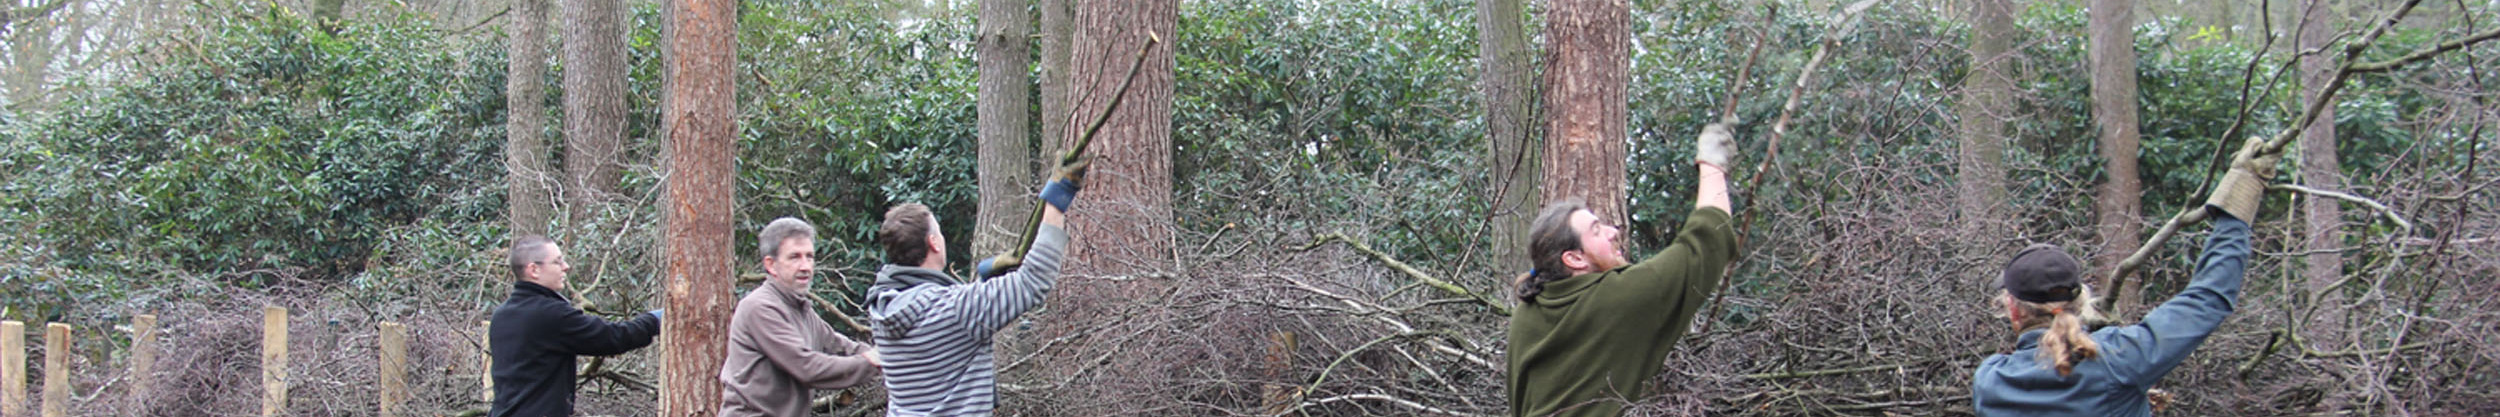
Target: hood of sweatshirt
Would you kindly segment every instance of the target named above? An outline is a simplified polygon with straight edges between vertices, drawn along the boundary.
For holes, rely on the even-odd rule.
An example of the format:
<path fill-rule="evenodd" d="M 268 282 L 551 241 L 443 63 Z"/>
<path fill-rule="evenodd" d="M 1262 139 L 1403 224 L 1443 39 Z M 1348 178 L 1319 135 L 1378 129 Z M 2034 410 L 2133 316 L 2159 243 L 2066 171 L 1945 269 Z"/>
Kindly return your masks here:
<path fill-rule="evenodd" d="M 940 288 L 957 283 L 952 277 L 940 271 L 919 267 L 888 264 L 882 267 L 872 285 L 867 291 L 865 307 L 871 327 L 878 337 L 891 338 L 906 338 L 913 324 L 917 323 L 929 307 L 928 299 L 936 295 L 933 291 L 913 291 L 925 287 Z"/>

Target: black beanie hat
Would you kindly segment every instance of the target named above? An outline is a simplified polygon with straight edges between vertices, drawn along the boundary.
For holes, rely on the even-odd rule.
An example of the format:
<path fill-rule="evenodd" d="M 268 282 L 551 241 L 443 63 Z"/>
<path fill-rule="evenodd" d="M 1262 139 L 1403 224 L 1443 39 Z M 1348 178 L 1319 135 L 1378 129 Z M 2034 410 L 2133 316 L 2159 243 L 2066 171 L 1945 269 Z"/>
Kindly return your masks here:
<path fill-rule="evenodd" d="M 2055 244 L 2035 244 L 2021 250 L 2006 266 L 1999 286 L 2016 299 L 2034 303 L 2044 303 L 2074 301 L 2078 296 L 2080 264 Z"/>

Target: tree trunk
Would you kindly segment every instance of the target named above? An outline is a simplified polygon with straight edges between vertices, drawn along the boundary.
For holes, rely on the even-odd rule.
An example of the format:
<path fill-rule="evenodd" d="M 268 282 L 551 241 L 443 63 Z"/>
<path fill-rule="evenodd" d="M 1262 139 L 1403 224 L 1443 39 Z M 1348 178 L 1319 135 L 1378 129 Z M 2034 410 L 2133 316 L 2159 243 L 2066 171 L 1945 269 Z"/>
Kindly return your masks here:
<path fill-rule="evenodd" d="M 329 23 L 339 22 L 343 16 L 346 0 L 316 0 L 314 6 L 313 15 L 318 22 Z"/>
<path fill-rule="evenodd" d="M 666 20 L 662 130 L 665 142 L 663 261 L 665 308 L 674 313 L 662 324 L 663 350 L 660 381 L 659 415 L 673 417 L 713 416 L 721 403 L 719 369 L 726 354 L 728 317 L 734 307 L 733 235 L 736 139 L 734 77 L 736 49 L 736 2 L 725 0 L 671 0 Z"/>
<path fill-rule="evenodd" d="M 2342 277 L 2341 231 L 2341 214 L 2338 200 L 2304 195 L 2301 199 L 2306 229 L 2303 250 L 2310 254 L 2303 257 L 2305 289 L 2314 292 L 2322 291 Z M 2300 182 L 2311 188 L 2330 190 L 2344 189 L 2337 153 L 2334 105 L 2324 107 L 2298 140 Z M 2335 37 L 2331 22 L 2336 17 L 2328 0 L 2304 0 L 2302 6 L 2297 41 L 2298 49 L 2307 50 L 2325 45 Z M 2311 332 L 2310 340 L 2328 343 L 2339 342 L 2343 316 L 2334 292 L 2322 292 L 2310 302 L 2321 304 L 2311 322 L 2303 327 Z M 2302 78 L 2304 104 L 2320 99 L 2319 95 L 2338 69 L 2330 54 L 2316 54 L 2301 58 L 2299 65 Z"/>
<path fill-rule="evenodd" d="M 545 116 L 543 76 L 546 69 L 546 0 L 519 0 L 514 2 L 506 91 L 507 105 L 507 125 L 506 164 L 509 187 L 507 202 L 514 235 L 545 235 L 553 208 L 554 175 L 548 161 L 549 148 L 544 135 Z"/>
<path fill-rule="evenodd" d="M 1545 69 L 1543 80 L 1546 131 L 1541 164 L 1543 202 L 1575 197 L 1584 198 L 1589 208 L 1603 220 L 1616 225 L 1626 225 L 1625 199 L 1628 114 L 1629 24 L 1629 6 L 1622 0 L 1553 0 L 1547 10 Z"/>
<path fill-rule="evenodd" d="M 1970 17 L 1974 27 L 1969 41 L 1970 69 L 1964 84 L 1963 98 L 1956 106 L 1961 125 L 1958 175 L 1960 217 L 1965 256 L 1974 259 L 1992 259 L 1996 250 L 2005 246 L 2001 238 L 2013 223 L 2004 209 L 2007 199 L 2003 161 L 2007 134 L 2006 121 L 2011 117 L 2014 72 L 2010 44 L 2013 36 L 2012 15 L 2013 6 L 2009 0 L 1972 0 Z"/>
<path fill-rule="evenodd" d="M 1025 223 L 1035 200 L 1025 197 L 1032 186 L 1031 105 L 1030 50 L 1031 18 L 1026 0 L 981 0 L 979 5 L 977 63 L 979 67 L 977 100 L 978 158 L 977 180 L 979 204 L 972 244 L 974 258 L 1012 251 L 1028 227 Z"/>
<path fill-rule="evenodd" d="M 1069 137 L 1072 103 L 1070 95 L 1071 43 L 1073 36 L 1073 0 L 1036 0 L 1036 6 L 1039 10 L 1041 60 L 1039 89 L 1041 138 L 1038 142 L 1037 158 L 1028 172 L 1041 173 L 1053 168 L 1044 163 L 1038 163 L 1040 159 L 1052 158 L 1061 153 L 1060 140 Z"/>
<path fill-rule="evenodd" d="M 1539 208 L 1540 202 L 1535 194 L 1539 171 L 1538 148 L 1533 136 L 1534 111 L 1533 70 L 1523 28 L 1521 0 L 1477 0 L 1481 72 L 1479 81 L 1489 153 L 1487 157 L 1491 171 L 1489 193 L 1493 258 L 1500 271 L 1526 270 L 1530 265 L 1526 252 L 1528 223 Z"/>
<path fill-rule="evenodd" d="M 566 192 L 570 204 L 568 227 L 582 227 L 595 218 L 597 205 L 614 193 L 622 174 L 621 152 L 627 112 L 625 99 L 627 58 L 624 8 L 619 0 L 565 0 L 564 46 L 566 67 L 563 75 L 566 134 L 565 170 L 570 176 Z"/>
<path fill-rule="evenodd" d="M 1177 40 L 1177 2 L 1162 0 L 1082 0 L 1073 19 L 1071 98 L 1075 114 L 1086 124 L 1103 113 L 1149 33 L 1162 39 L 1136 74 L 1137 80 L 1088 149 L 1094 158 L 1081 200 L 1068 214 L 1068 225 L 1081 240 L 1072 250 L 1071 268 L 1094 274 L 1123 274 L 1171 270 L 1175 235 L 1171 206 L 1171 114 L 1175 83 L 1173 45 Z M 1058 141 L 1064 146 L 1072 146 L 1085 127 L 1072 124 Z"/>
<path fill-rule="evenodd" d="M 13 4 L 5 9 L 6 15 L 0 19 L 0 34 L 7 35 L 11 68 L 7 73 L 8 104 L 16 114 L 29 115 L 48 111 L 50 84 L 48 79 L 62 45 L 79 40 L 76 32 L 71 36 L 59 36 L 61 27 L 69 20 L 63 10 L 73 2 L 66 0 L 50 0 L 20 7 Z"/>
<path fill-rule="evenodd" d="M 2098 129 L 2099 152 L 2105 163 L 2105 177 L 2096 197 L 2098 235 L 2102 243 L 2095 264 L 2104 268 L 2115 265 L 2139 248 L 2142 225 L 2140 217 L 2141 181 L 2137 173 L 2139 141 L 2137 58 L 2133 46 L 2134 0 L 2094 0 L 2090 6 L 2089 49 L 2092 83 L 2093 116 Z M 2112 288 L 2104 281 L 2099 287 L 2112 291 L 2116 314 L 2131 311 L 2141 302 L 2141 280 L 2130 280 L 2124 288 Z"/>

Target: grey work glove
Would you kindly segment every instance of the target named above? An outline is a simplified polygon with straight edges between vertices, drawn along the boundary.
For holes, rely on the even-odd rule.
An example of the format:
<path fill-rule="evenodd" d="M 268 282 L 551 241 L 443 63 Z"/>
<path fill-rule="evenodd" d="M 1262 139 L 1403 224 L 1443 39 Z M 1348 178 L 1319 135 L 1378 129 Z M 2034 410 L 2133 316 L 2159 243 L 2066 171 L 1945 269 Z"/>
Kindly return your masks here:
<path fill-rule="evenodd" d="M 1713 123 L 1704 127 L 1701 134 L 1696 140 L 1696 162 L 1710 164 L 1723 170 L 1727 169 L 1728 162 L 1736 150 L 1731 129 L 1726 123 Z"/>
<path fill-rule="evenodd" d="M 2206 203 L 2210 208 L 2220 210 L 2242 221 L 2253 221 L 2262 202 L 2263 194 L 2267 187 L 2267 181 L 2274 173 L 2274 169 L 2281 156 L 2280 152 L 2259 154 L 2266 139 L 2251 136 L 2234 155 L 2228 171 L 2217 184 Z"/>

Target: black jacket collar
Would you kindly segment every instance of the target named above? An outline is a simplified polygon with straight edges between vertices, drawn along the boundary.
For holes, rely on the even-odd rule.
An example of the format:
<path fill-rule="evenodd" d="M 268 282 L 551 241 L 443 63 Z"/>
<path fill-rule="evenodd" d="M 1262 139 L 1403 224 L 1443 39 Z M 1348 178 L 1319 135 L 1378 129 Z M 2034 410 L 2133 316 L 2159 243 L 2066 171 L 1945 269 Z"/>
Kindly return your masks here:
<path fill-rule="evenodd" d="M 539 284 L 523 280 L 516 280 L 512 294 L 513 299 L 525 296 L 540 296 L 552 298 L 569 302 L 569 299 L 559 292 Z"/>

